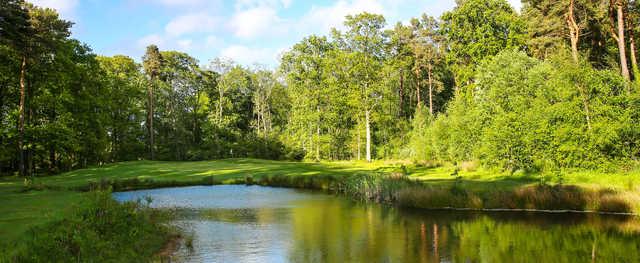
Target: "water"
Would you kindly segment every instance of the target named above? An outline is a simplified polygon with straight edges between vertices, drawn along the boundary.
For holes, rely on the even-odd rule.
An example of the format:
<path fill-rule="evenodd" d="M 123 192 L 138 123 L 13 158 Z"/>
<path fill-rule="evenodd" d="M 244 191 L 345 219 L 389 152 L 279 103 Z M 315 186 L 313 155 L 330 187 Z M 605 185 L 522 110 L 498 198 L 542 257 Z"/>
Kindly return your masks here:
<path fill-rule="evenodd" d="M 634 217 L 612 216 L 600 216 L 592 214 L 493 213 L 409 210 L 373 204 L 356 203 L 346 198 L 299 190 L 253 186 L 199 186 L 114 193 L 114 198 L 123 201 L 140 199 L 148 196 L 152 198 L 151 206 L 178 208 L 179 218 L 175 223 L 194 235 L 193 250 L 183 246 L 175 253 L 178 262 L 537 262 L 640 262 L 640 220 Z"/>

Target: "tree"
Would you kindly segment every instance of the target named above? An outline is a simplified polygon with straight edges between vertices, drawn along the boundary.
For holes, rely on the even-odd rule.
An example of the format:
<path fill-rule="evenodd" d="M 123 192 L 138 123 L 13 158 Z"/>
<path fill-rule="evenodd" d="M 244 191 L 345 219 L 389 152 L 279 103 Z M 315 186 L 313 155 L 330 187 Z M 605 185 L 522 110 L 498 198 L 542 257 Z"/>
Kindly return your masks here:
<path fill-rule="evenodd" d="M 345 22 L 346 30 L 344 34 L 335 30 L 334 37 L 338 41 L 344 44 L 342 48 L 347 51 L 354 62 L 352 78 L 357 82 L 355 91 L 353 91 L 355 103 L 364 116 L 364 121 L 366 137 L 366 160 L 370 162 L 372 159 L 372 137 L 371 116 L 372 112 L 379 104 L 382 92 L 379 83 L 379 74 L 384 56 L 384 47 L 386 43 L 386 38 L 383 33 L 382 30 L 386 23 L 384 17 L 380 15 L 371 14 L 366 12 L 353 16 L 347 16 Z"/>
<path fill-rule="evenodd" d="M 619 54 L 620 67 L 622 76 L 625 80 L 630 81 L 630 75 L 627 62 L 626 46 L 625 33 L 625 14 L 624 10 L 625 10 L 627 4 L 625 0 L 610 0 L 610 4 L 609 9 L 611 20 L 611 35 L 617 43 Z"/>
<path fill-rule="evenodd" d="M 535 57 L 543 59 L 551 55 L 557 50 L 565 45 L 568 33 L 567 31 L 569 23 L 569 14 L 567 6 L 568 1 L 536 0 L 524 0 L 523 5 L 522 15 L 527 24 L 527 33 L 528 31 L 527 44 L 529 53 Z M 573 21 L 580 21 L 583 16 L 575 16 L 575 4 L 571 10 Z M 572 4 L 576 0 L 571 0 Z M 579 27 L 580 30 L 585 27 Z"/>
<path fill-rule="evenodd" d="M 607 10 L 607 2 L 599 0 L 579 0 L 561 1 L 539 0 L 524 0 L 523 16 L 527 22 L 527 29 L 529 36 L 527 45 L 529 53 L 538 58 L 542 59 L 552 56 L 566 45 L 571 49 L 572 57 L 575 63 L 581 55 L 595 65 L 603 68 L 608 66 L 609 54 L 607 44 L 608 34 L 606 30 L 608 17 Z"/>
<path fill-rule="evenodd" d="M 29 175 L 30 169 L 26 166 L 27 152 L 25 148 L 25 132 L 28 97 L 33 92 L 28 90 L 27 83 L 29 65 L 36 62 L 41 55 L 54 53 L 57 45 L 70 35 L 70 30 L 72 23 L 59 18 L 57 13 L 51 9 L 45 9 L 39 8 L 21 1 L 12 1 L 3 2 L 1 7 L 2 11 L 2 19 L 0 19 L 0 32 L 2 32 L 2 41 L 13 49 L 19 54 L 21 62 L 20 66 L 19 81 L 20 93 L 18 116 L 18 132 L 19 170 L 21 175 L 25 176 Z"/>
<path fill-rule="evenodd" d="M 154 119 L 154 105 L 155 101 L 154 96 L 154 87 L 156 84 L 158 76 L 163 65 L 163 59 L 157 46 L 155 45 L 148 46 L 145 54 L 143 58 L 143 64 L 145 72 L 149 79 L 147 109 L 147 125 L 149 140 L 149 145 L 150 159 L 153 160 L 155 159 L 155 144 L 154 140 L 155 132 L 153 125 Z"/>
<path fill-rule="evenodd" d="M 26 79 L 27 55 L 28 50 L 26 46 L 29 38 L 33 35 L 25 2 L 18 0 L 0 2 L 0 43 L 18 51 L 21 57 L 20 72 L 19 76 L 20 82 L 19 117 L 18 127 L 19 135 L 17 148 L 19 156 L 19 171 L 22 176 L 26 176 L 27 173 L 25 163 L 24 138 L 24 123 L 26 87 L 25 80 Z"/>
<path fill-rule="evenodd" d="M 406 104 L 407 96 L 409 100 L 413 97 L 411 93 L 407 94 L 406 90 L 409 85 L 409 79 L 407 75 L 411 75 L 412 70 L 411 70 L 413 54 L 412 48 L 413 32 L 412 28 L 401 23 L 397 23 L 393 30 L 389 30 L 385 33 L 389 38 L 387 50 L 388 56 L 387 64 L 397 71 L 398 81 L 397 93 L 398 99 L 398 115 L 401 117 L 408 117 L 411 111 L 411 102 Z"/>
<path fill-rule="evenodd" d="M 626 27 L 628 31 L 629 39 L 629 51 L 632 69 L 634 80 L 638 83 L 640 83 L 640 69 L 638 65 L 636 54 L 637 50 L 636 42 L 635 42 L 638 29 L 638 20 L 640 20 L 640 2 L 636 1 L 628 1 L 628 9 L 626 19 Z"/>
<path fill-rule="evenodd" d="M 314 152 L 314 158 L 318 161 L 322 159 L 321 152 L 321 141 L 322 131 L 325 130 L 323 114 L 329 111 L 329 97 L 326 70 L 327 59 L 328 53 L 334 48 L 325 37 L 309 36 L 293 46 L 292 50 L 283 55 L 281 69 L 286 75 L 286 79 L 289 86 L 289 91 L 291 95 L 293 110 L 292 128 L 299 128 L 298 134 L 304 138 L 310 136 L 308 149 Z"/>
<path fill-rule="evenodd" d="M 446 36 L 448 46 L 447 53 L 447 60 L 452 63 L 458 88 L 472 83 L 475 66 L 486 57 L 494 56 L 504 49 L 522 49 L 525 41 L 525 27 L 523 22 L 507 1 L 503 0 L 467 0 L 465 1 L 458 1 L 458 5 L 451 11 L 442 14 L 442 34 Z"/>
<path fill-rule="evenodd" d="M 271 106 L 270 102 L 273 91 L 278 84 L 276 79 L 274 77 L 272 72 L 264 69 L 258 69 L 254 74 L 255 89 L 253 93 L 253 111 L 255 118 L 253 126 L 257 131 L 258 134 L 263 136 L 268 137 L 272 129 L 272 125 Z"/>
<path fill-rule="evenodd" d="M 429 112 L 432 117 L 434 113 L 434 104 L 435 81 L 434 67 L 440 62 L 443 57 L 442 37 L 438 34 L 439 29 L 439 25 L 436 19 L 432 17 L 423 14 L 421 19 L 414 18 L 411 21 L 413 32 L 413 38 L 411 44 L 414 56 L 414 71 L 416 72 L 418 100 L 418 106 L 420 106 L 420 101 L 419 97 L 420 91 L 420 80 L 422 77 L 420 73 L 425 67 L 427 71 L 427 78 L 429 102 Z"/>
<path fill-rule="evenodd" d="M 100 65 L 102 80 L 101 84 L 105 86 L 105 99 L 103 103 L 106 108 L 108 116 L 105 127 L 107 130 L 110 138 L 109 155 L 109 161 L 115 161 L 136 160 L 139 156 L 144 155 L 144 142 L 137 139 L 144 136 L 144 131 L 140 125 L 145 118 L 143 114 L 145 109 L 140 103 L 144 98 L 144 86 L 148 86 L 140 70 L 140 65 L 135 62 L 132 58 L 120 55 L 112 57 L 98 57 L 97 59 Z"/>

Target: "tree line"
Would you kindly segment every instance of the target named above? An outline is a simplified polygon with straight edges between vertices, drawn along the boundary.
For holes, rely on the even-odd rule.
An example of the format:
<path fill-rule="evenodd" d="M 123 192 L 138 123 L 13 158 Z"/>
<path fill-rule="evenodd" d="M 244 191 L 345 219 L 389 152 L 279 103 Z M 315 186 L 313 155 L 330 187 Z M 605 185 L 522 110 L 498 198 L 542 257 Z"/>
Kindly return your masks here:
<path fill-rule="evenodd" d="M 11 0 L 0 3 L 0 132 L 0 174 L 48 174 L 102 163 L 133 160 L 200 160 L 235 157 L 310 160 L 366 160 L 394 158 L 451 162 L 475 161 L 507 170 L 550 170 L 566 168 L 623 168 L 635 164 L 640 156 L 640 74 L 637 63 L 635 38 L 639 30 L 640 9 L 637 1 L 611 0 L 577 0 L 563 1 L 523 0 L 523 9 L 518 13 L 504 0 L 465 0 L 439 18 L 423 15 L 389 27 L 382 15 L 363 13 L 346 17 L 342 29 L 333 29 L 328 36 L 309 35 L 283 54 L 278 68 L 245 67 L 224 59 L 215 59 L 203 64 L 186 53 L 160 50 L 151 44 L 139 63 L 127 56 L 99 57 L 88 46 L 70 37 L 71 22 L 61 19 L 54 10 L 37 7 L 21 0 Z"/>

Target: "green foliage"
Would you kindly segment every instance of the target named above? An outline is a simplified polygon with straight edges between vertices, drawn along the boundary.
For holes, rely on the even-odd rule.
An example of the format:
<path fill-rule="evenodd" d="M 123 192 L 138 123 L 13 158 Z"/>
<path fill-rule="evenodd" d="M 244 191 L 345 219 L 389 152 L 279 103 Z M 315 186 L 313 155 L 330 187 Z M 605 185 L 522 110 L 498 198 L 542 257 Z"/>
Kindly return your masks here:
<path fill-rule="evenodd" d="M 455 65 L 456 80 L 459 87 L 468 83 L 473 77 L 475 68 L 484 58 L 495 55 L 505 49 L 522 48 L 525 41 L 525 24 L 506 0 L 469 0 L 460 2 L 452 11 L 446 12 L 442 15 L 442 30 L 448 42 L 448 50 L 447 57 L 449 61 Z"/>
<path fill-rule="evenodd" d="M 91 197 L 77 207 L 72 215 L 61 221 L 31 229 L 10 252 L 2 255 L 2 259 L 17 262 L 67 262 L 71 261 L 80 262 L 89 261 L 112 262 L 142 262 L 149 261 L 154 257 L 154 253 L 163 247 L 172 234 L 172 230 L 163 224 L 170 218 L 168 213 L 148 208 L 146 204 L 141 201 L 121 204 L 111 198 L 110 192 L 93 192 Z"/>
<path fill-rule="evenodd" d="M 454 99 L 445 115 L 441 115 L 433 124 L 426 124 L 419 118 L 415 118 L 414 133 L 418 135 L 412 142 L 412 150 L 436 153 L 419 155 L 421 159 L 438 159 L 456 162 L 479 159 L 486 165 L 499 167 L 512 172 L 519 169 L 532 170 L 552 170 L 562 168 L 610 169 L 637 157 L 637 152 L 631 152 L 627 145 L 634 145 L 638 139 L 637 133 L 631 131 L 637 129 L 637 116 L 634 104 L 637 98 L 624 92 L 624 82 L 616 72 L 597 70 L 586 64 L 573 64 L 567 56 L 559 55 L 551 60 L 543 62 L 516 51 L 505 51 L 481 64 L 476 75 L 476 84 Z"/>
<path fill-rule="evenodd" d="M 411 150 L 410 156 L 415 160 L 433 160 L 437 159 L 432 150 L 432 144 L 433 136 L 431 127 L 432 119 L 428 113 L 428 109 L 424 108 L 418 108 L 418 112 L 414 116 L 412 123 L 412 128 L 409 141 L 409 147 Z"/>
<path fill-rule="evenodd" d="M 260 66 L 248 68 L 227 60 L 215 59 L 205 66 L 187 53 L 160 50 L 154 44 L 148 47 L 141 64 L 126 56 L 96 57 L 87 46 L 70 37 L 71 22 L 61 19 L 55 11 L 13 0 L 2 2 L 0 28 L 0 79 L 0 174 L 14 174 L 25 164 L 22 174 L 52 174 L 95 164 L 148 158 L 164 160 L 198 160 L 241 157 L 323 160 L 411 158 L 418 162 L 480 163 L 514 173 L 518 171 L 555 171 L 566 168 L 633 169 L 640 150 L 637 83 L 627 83 L 618 76 L 617 43 L 610 36 L 609 18 L 615 14 L 609 3 L 587 0 L 576 0 L 573 11 L 580 33 L 578 62 L 562 53 L 566 45 L 568 2 L 526 0 L 521 16 L 504 0 L 459 0 L 456 7 L 438 19 L 423 14 L 406 25 L 399 23 L 385 31 L 387 21 L 382 15 L 367 13 L 346 16 L 343 30 L 333 29 L 330 36 L 308 36 L 282 55 L 280 70 L 273 71 Z M 640 32 L 634 27 L 638 14 L 637 1 L 630 1 L 626 11 L 628 37 Z M 633 67 L 635 50 L 627 49 Z"/>

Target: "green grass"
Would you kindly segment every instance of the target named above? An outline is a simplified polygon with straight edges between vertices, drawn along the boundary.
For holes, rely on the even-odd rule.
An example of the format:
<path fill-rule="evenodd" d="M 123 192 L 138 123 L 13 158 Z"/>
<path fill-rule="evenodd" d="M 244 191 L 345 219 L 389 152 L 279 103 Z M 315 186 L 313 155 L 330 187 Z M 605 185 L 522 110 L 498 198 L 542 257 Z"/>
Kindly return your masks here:
<path fill-rule="evenodd" d="M 75 191 L 92 183 L 108 180 L 152 180 L 151 188 L 162 185 L 201 184 L 208 178 L 218 183 L 233 183 L 244 182 L 247 177 L 256 182 L 268 182 L 267 178 L 274 177 L 284 178 L 293 177 L 311 178 L 325 176 L 336 178 L 358 174 L 406 174 L 410 178 L 424 183 L 429 187 L 449 188 L 453 186 L 470 191 L 512 191 L 541 184 L 541 177 L 546 184 L 558 184 L 561 180 L 564 185 L 574 185 L 587 189 L 598 190 L 609 189 L 619 192 L 628 200 L 640 200 L 640 171 L 616 174 L 608 174 L 586 171 L 576 171 L 566 172 L 561 178 L 554 175 L 545 176 L 534 174 L 519 173 L 511 174 L 482 168 L 458 169 L 452 165 L 433 167 L 422 167 L 409 163 L 386 161 L 380 161 L 372 163 L 358 162 L 332 162 L 310 163 L 273 161 L 250 159 L 231 159 L 225 160 L 194 162 L 176 162 L 142 161 L 118 163 L 78 170 L 54 176 L 35 178 L 34 186 L 42 186 L 40 191 L 24 191 L 23 179 L 14 177 L 0 178 L 0 199 L 3 203 L 0 207 L 0 240 L 10 241 L 19 239 L 30 227 L 43 225 L 64 218 L 72 206 L 85 198 L 86 193 Z M 287 185 L 274 183 L 272 185 Z M 633 210 L 639 211 L 640 207 Z"/>
<path fill-rule="evenodd" d="M 330 175 L 341 176 L 369 170 L 370 168 L 342 163 L 313 163 L 283 162 L 249 159 L 223 160 L 195 162 L 172 162 L 142 161 L 118 163 L 78 170 L 54 176 L 36 178 L 33 184 L 47 186 L 45 191 L 30 191 L 24 192 L 24 182 L 22 178 L 10 177 L 0 178 L 0 199 L 3 203 L 0 207 L 0 242 L 16 240 L 26 232 L 29 228 L 62 219 L 72 209 L 73 205 L 84 199 L 86 194 L 73 189 L 87 185 L 91 182 L 98 182 L 105 179 L 117 180 L 134 179 L 152 179 L 156 182 L 171 182 L 199 184 L 203 179 L 212 177 L 216 180 L 225 183 L 230 183 L 237 179 L 243 179 L 249 176 L 257 179 L 264 176 L 307 176 Z"/>

